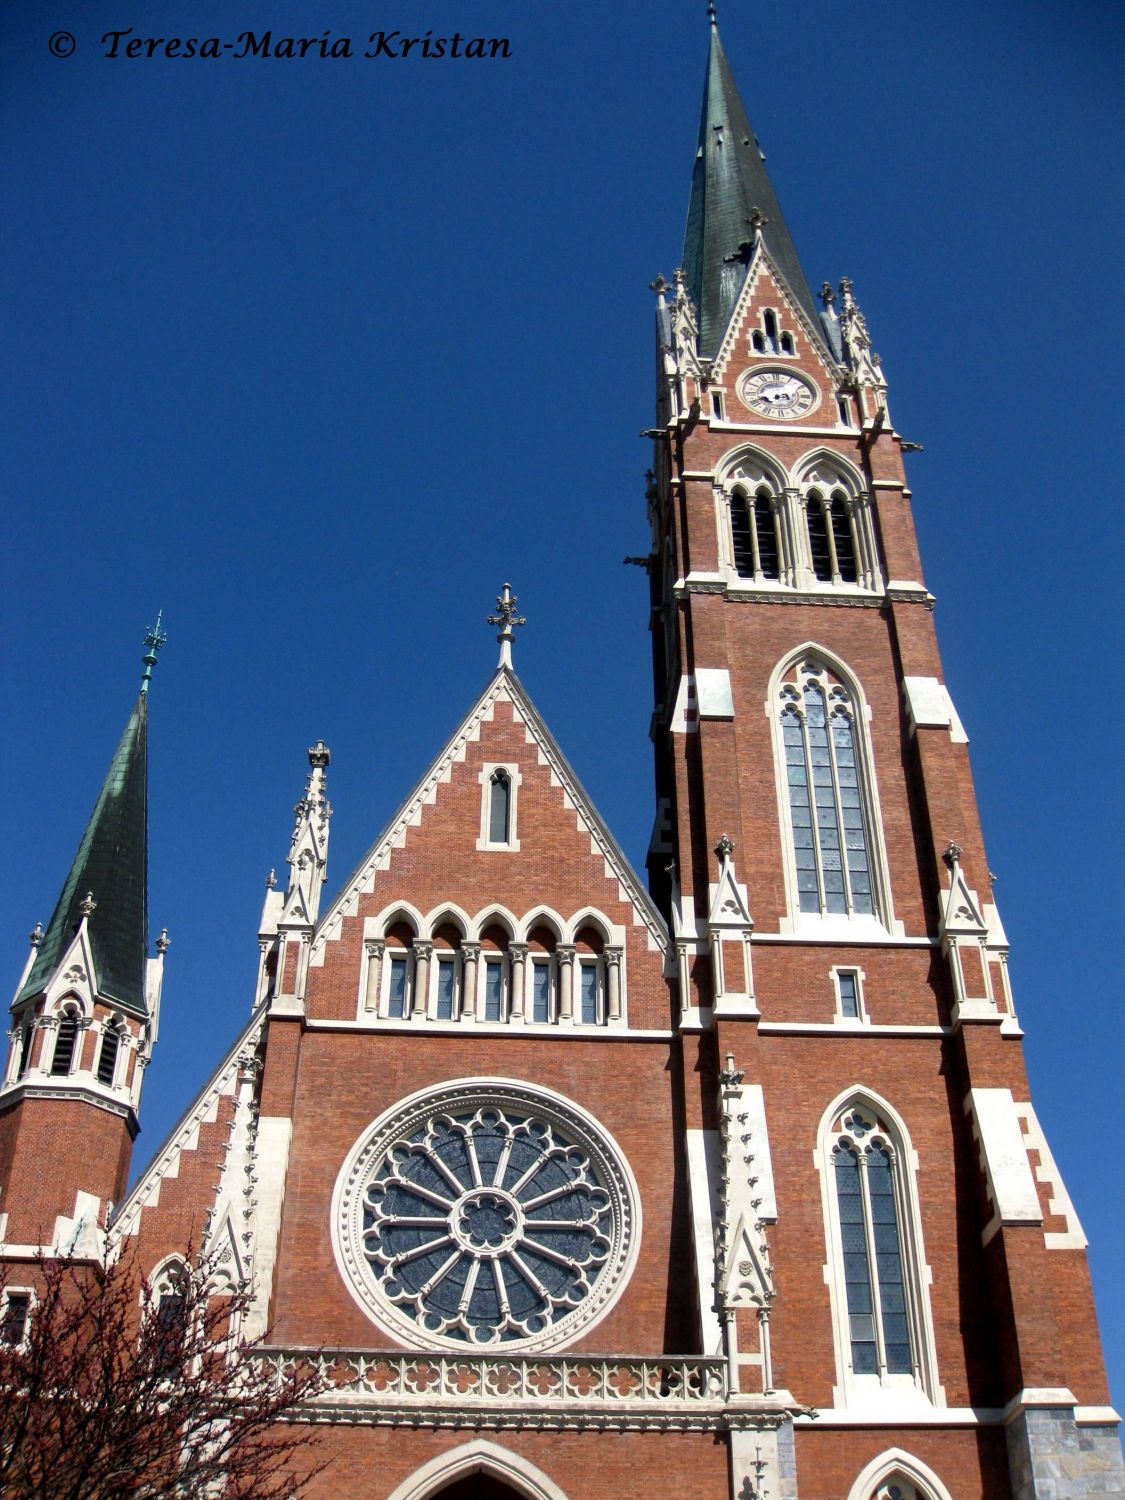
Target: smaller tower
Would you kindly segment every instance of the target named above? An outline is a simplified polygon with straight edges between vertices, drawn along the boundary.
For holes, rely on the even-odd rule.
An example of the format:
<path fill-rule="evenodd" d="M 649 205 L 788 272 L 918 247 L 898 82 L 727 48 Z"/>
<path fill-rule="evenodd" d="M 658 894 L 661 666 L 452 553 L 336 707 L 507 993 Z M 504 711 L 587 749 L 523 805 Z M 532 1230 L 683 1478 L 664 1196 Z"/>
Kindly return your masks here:
<path fill-rule="evenodd" d="M 10 1046 L 0 1088 L 0 1241 L 8 1246 L 50 1246 L 96 1257 L 109 1205 L 120 1199 L 126 1183 L 144 1073 L 156 1040 L 166 932 L 156 941 L 156 958 L 149 956 L 147 925 L 147 713 L 149 681 L 164 637 L 159 619 L 145 637 L 144 673 L 138 694 L 45 933 L 38 924 L 31 936 L 31 950 L 13 1000 Z"/>

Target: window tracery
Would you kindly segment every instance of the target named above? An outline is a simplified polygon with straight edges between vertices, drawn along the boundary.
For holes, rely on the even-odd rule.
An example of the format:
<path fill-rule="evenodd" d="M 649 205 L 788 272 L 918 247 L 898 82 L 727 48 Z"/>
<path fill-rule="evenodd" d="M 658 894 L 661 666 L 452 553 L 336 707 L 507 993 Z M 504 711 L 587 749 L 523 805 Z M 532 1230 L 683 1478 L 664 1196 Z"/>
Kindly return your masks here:
<path fill-rule="evenodd" d="M 785 674 L 780 687 L 778 709 L 797 908 L 801 913 L 827 915 L 878 915 L 870 771 L 866 761 L 864 728 L 857 713 L 856 699 L 839 677 L 818 660 L 807 656 Z"/>
<path fill-rule="evenodd" d="M 917 1206 L 915 1201 L 912 1154 L 902 1128 L 892 1119 L 887 1108 L 859 1091 L 829 1112 L 821 1143 L 829 1235 L 830 1264 L 845 1389 L 855 1395 L 866 1389 L 912 1387 L 935 1399 L 937 1391 Z"/>
<path fill-rule="evenodd" d="M 354 1149 L 336 1186 L 336 1217 L 341 1263 L 357 1301 L 399 1336 L 438 1347 L 541 1346 L 563 1342 L 596 1318 L 620 1289 L 632 1260 L 638 1213 L 631 1178 L 614 1144 L 591 1119 L 555 1096 L 506 1081 L 469 1080 L 418 1096 L 376 1123 Z"/>

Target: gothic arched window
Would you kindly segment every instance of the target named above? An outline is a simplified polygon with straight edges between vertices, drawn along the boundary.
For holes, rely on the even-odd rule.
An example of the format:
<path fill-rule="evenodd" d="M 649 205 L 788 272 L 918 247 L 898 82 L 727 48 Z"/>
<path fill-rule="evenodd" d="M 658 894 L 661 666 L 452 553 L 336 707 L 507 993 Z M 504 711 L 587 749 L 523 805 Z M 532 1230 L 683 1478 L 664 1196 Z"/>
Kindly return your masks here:
<path fill-rule="evenodd" d="M 932 1399 L 936 1389 L 920 1239 L 920 1223 L 915 1207 L 912 1156 L 903 1129 L 892 1120 L 888 1108 L 858 1092 L 829 1113 L 821 1144 L 831 1234 L 829 1283 L 833 1290 L 845 1387 L 855 1394 L 878 1388 L 922 1388 Z"/>
<path fill-rule="evenodd" d="M 123 1024 L 118 1016 L 106 1023 L 103 1031 L 97 1066 L 98 1082 L 110 1088 L 114 1085 Z"/>
<path fill-rule="evenodd" d="M 757 581 L 780 579 L 780 554 L 775 505 L 768 487 L 762 486 L 752 496 L 739 489 L 731 496 L 731 527 L 735 568 L 739 576 Z"/>
<path fill-rule="evenodd" d="M 510 775 L 501 769 L 494 772 L 490 779 L 489 802 L 489 842 L 495 844 L 508 844 L 510 837 L 511 790 Z"/>
<path fill-rule="evenodd" d="M 815 581 L 832 585 L 856 585 L 873 590 L 880 588 L 873 527 L 865 493 L 860 486 L 859 476 L 827 457 L 817 457 L 806 463 L 800 485 L 804 498 L 805 529 L 808 546 L 808 564 Z"/>
<path fill-rule="evenodd" d="M 817 661 L 808 658 L 787 673 L 780 692 L 780 722 L 798 909 L 804 913 L 828 915 L 870 915 L 876 912 L 869 787 L 871 781 L 864 764 L 863 731 L 853 697 L 835 675 Z"/>
<path fill-rule="evenodd" d="M 72 1071 L 77 1044 L 79 1019 L 77 1010 L 69 1006 L 59 1020 L 53 1056 L 50 1070 L 52 1076 L 66 1076 Z"/>

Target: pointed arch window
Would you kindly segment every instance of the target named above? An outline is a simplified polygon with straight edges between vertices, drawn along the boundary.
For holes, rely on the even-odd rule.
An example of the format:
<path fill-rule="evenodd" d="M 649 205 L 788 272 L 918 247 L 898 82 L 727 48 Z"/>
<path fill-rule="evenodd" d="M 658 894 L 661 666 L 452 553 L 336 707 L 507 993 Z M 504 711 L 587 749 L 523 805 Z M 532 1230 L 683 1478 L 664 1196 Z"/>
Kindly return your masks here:
<path fill-rule="evenodd" d="M 29 1071 L 34 1034 L 33 1019 L 27 1018 L 21 1026 L 18 1034 L 19 1056 L 15 1075 L 17 1080 L 23 1079 Z"/>
<path fill-rule="evenodd" d="M 736 572 L 741 578 L 776 581 L 780 578 L 780 550 L 776 502 L 767 486 L 761 486 L 751 495 L 738 488 L 731 497 L 731 521 L 733 553 Z"/>
<path fill-rule="evenodd" d="M 69 1008 L 60 1016 L 50 1072 L 52 1076 L 65 1076 L 71 1073 L 74 1064 L 77 1047 L 79 1020 L 77 1010 Z"/>
<path fill-rule="evenodd" d="M 909 1148 L 900 1129 L 888 1117 L 884 1108 L 860 1095 L 836 1110 L 823 1137 L 825 1187 L 830 1209 L 832 1270 L 829 1281 L 834 1293 L 845 1389 L 859 1395 L 863 1390 L 917 1388 L 934 1399 L 937 1390 L 918 1218 Z"/>
<path fill-rule="evenodd" d="M 797 900 L 801 913 L 829 915 L 876 915 L 869 780 L 863 761 L 863 734 L 852 695 L 826 668 L 808 659 L 790 673 L 781 688 L 780 719 Z"/>
<path fill-rule="evenodd" d="M 872 520 L 866 494 L 860 487 L 859 479 L 826 457 L 810 461 L 800 485 L 803 496 L 804 521 L 808 550 L 807 565 L 816 583 L 835 586 L 850 585 L 876 591 L 881 585 Z"/>
<path fill-rule="evenodd" d="M 122 1022 L 118 1016 L 107 1022 L 103 1031 L 97 1066 L 97 1080 L 106 1087 L 113 1087 L 116 1077 L 117 1065 L 121 1042 Z"/>
<path fill-rule="evenodd" d="M 497 769 L 490 778 L 489 841 L 495 844 L 508 844 L 510 835 L 511 795 L 511 778 L 504 769 Z"/>

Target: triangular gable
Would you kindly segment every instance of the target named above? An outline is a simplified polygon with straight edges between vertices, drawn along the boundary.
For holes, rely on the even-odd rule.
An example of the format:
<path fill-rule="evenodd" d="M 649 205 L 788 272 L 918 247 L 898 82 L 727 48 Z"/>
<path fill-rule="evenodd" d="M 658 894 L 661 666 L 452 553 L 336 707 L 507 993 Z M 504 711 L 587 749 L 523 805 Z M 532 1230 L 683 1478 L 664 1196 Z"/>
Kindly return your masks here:
<path fill-rule="evenodd" d="M 708 921 L 710 929 L 729 928 L 752 930 L 754 923 L 748 907 L 744 887 L 736 881 L 733 867 L 729 859 L 723 859 L 719 880 L 712 888 L 713 893 L 709 912 Z"/>
<path fill-rule="evenodd" d="M 811 321 L 799 300 L 793 294 L 760 235 L 713 364 L 712 380 L 719 381 L 727 365 L 735 355 L 738 336 L 744 324 L 749 305 L 757 294 L 762 275 L 768 275 L 776 287 L 785 307 L 792 315 L 809 341 L 811 349 L 822 365 L 827 378 L 834 383 L 841 371 L 827 343 L 823 331 Z"/>
<path fill-rule="evenodd" d="M 942 923 L 942 933 L 959 935 L 984 936 L 987 932 L 987 926 L 975 893 L 968 886 L 959 864 L 954 863 L 950 886 L 946 894 Z"/>
<path fill-rule="evenodd" d="M 763 1227 L 759 1221 L 742 1213 L 731 1236 L 725 1265 L 720 1268 L 719 1300 L 724 1306 L 748 1305 L 768 1307 L 775 1295 L 768 1245 Z"/>
<path fill-rule="evenodd" d="M 550 768 L 552 783 L 562 788 L 564 807 L 576 815 L 579 829 L 590 837 L 592 849 L 604 859 L 606 876 L 617 881 L 620 899 L 631 904 L 635 924 L 645 927 L 650 951 L 667 950 L 668 930 L 660 913 L 630 865 L 626 855 L 597 812 L 566 757 L 514 673 L 501 666 L 431 766 L 350 877 L 325 914 L 314 936 L 310 962 L 314 966 L 323 965 L 327 943 L 339 938 L 344 917 L 356 915 L 360 896 L 372 892 L 376 872 L 388 869 L 392 853 L 405 845 L 410 828 L 420 825 L 425 807 L 435 802 L 439 786 L 450 781 L 454 765 L 464 761 L 468 745 L 479 739 L 482 725 L 491 718 L 496 703 L 505 699 L 511 703 L 517 720 L 523 724 L 528 743 L 535 746 L 541 764 Z"/>

